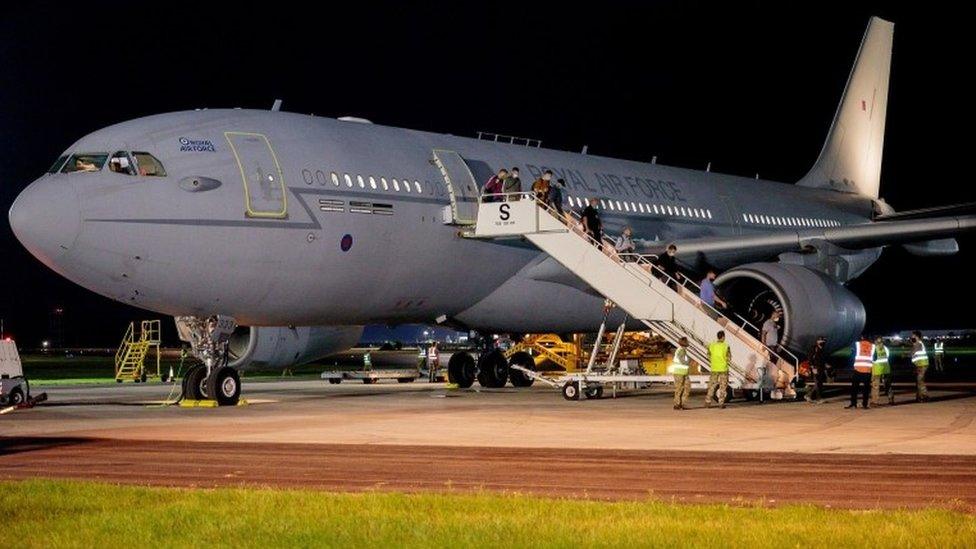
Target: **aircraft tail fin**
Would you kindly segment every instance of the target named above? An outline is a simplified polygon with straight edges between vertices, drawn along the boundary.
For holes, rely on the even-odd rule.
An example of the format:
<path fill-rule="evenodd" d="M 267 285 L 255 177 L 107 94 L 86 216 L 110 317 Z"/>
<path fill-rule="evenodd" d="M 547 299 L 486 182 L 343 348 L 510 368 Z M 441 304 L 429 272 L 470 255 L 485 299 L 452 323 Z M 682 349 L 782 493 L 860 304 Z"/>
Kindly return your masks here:
<path fill-rule="evenodd" d="M 830 189 L 878 198 L 891 58 L 894 23 L 873 16 L 869 23 L 824 146 L 814 166 L 797 184 L 803 186 Z"/>

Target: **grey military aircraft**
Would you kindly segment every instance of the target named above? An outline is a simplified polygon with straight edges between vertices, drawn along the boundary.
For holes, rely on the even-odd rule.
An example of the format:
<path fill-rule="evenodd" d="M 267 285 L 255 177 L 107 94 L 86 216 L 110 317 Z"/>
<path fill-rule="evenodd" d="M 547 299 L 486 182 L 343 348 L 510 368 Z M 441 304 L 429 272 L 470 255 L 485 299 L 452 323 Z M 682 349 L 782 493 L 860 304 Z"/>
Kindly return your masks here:
<path fill-rule="evenodd" d="M 603 320 L 602 298 L 571 272 L 523 240 L 465 239 L 459 229 L 476 218 L 480 184 L 500 168 L 518 167 L 533 179 L 548 169 L 566 182 L 562 205 L 575 209 L 591 202 L 600 206 L 606 232 L 614 234 L 628 224 L 648 254 L 676 242 L 679 260 L 691 271 L 711 267 L 725 270 L 717 282 L 733 309 L 758 322 L 778 308 L 785 314 L 782 345 L 800 352 L 822 333 L 838 348 L 857 336 L 866 318 L 862 304 L 844 285 L 876 262 L 885 246 L 902 245 L 916 255 L 951 254 L 958 248 L 953 236 L 976 227 L 976 217 L 954 208 L 897 213 L 879 197 L 893 24 L 874 17 L 868 28 L 822 152 L 812 169 L 795 185 L 547 149 L 533 142 L 515 143 L 491 136 L 474 139 L 384 126 L 353 118 L 330 119 L 271 110 L 202 110 L 156 115 L 114 125 L 82 137 L 19 195 L 8 215 L 16 237 L 45 265 L 80 285 L 115 300 L 176 317 L 180 333 L 205 364 L 187 373 L 184 391 L 194 396 L 209 394 L 224 403 L 237 402 L 241 389 L 235 368 L 251 365 L 288 365 L 312 360 L 355 344 L 364 324 L 441 323 L 484 332 L 593 332 Z"/>

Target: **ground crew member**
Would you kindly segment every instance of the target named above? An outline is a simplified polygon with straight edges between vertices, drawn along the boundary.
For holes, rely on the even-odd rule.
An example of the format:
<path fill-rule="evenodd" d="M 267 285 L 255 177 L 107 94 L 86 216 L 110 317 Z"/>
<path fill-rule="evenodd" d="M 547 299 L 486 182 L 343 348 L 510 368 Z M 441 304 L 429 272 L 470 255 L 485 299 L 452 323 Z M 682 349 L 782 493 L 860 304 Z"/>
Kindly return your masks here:
<path fill-rule="evenodd" d="M 865 409 L 869 408 L 869 385 L 871 381 L 871 375 L 873 367 L 874 353 L 874 346 L 866 337 L 862 335 L 859 341 L 854 343 L 853 351 L 854 363 L 853 361 L 854 370 L 852 374 L 850 404 L 844 408 L 853 409 L 857 407 L 857 398 L 859 389 L 862 395 L 862 407 Z"/>
<path fill-rule="evenodd" d="M 710 374 L 706 398 L 706 407 L 710 407 L 713 396 L 716 396 L 716 388 L 718 388 L 718 393 L 717 395 L 720 408 L 725 408 L 725 402 L 727 393 L 728 379 L 728 366 L 731 360 L 731 353 L 729 345 L 725 340 L 725 332 L 720 330 L 717 334 L 717 340 L 709 344 Z"/>
<path fill-rule="evenodd" d="M 437 379 L 437 372 L 439 368 L 439 354 L 436 341 L 430 344 L 427 351 L 427 364 L 428 368 L 429 382 L 434 383 Z"/>
<path fill-rule="evenodd" d="M 691 384 L 689 376 L 689 359 L 687 351 L 689 343 L 686 337 L 682 337 L 679 341 L 670 365 L 668 367 L 667 371 L 674 376 L 675 389 L 674 390 L 674 410 L 685 410 L 685 404 L 690 396 Z"/>
<path fill-rule="evenodd" d="M 933 347 L 935 362 L 934 366 L 936 371 L 940 374 L 943 372 L 944 346 L 944 342 L 940 341 L 933 342 Z"/>
<path fill-rule="evenodd" d="M 927 353 L 920 331 L 914 331 L 911 339 L 912 345 L 912 362 L 916 369 L 916 401 L 923 402 L 928 400 L 927 388 L 925 384 L 925 375 L 929 362 Z"/>
<path fill-rule="evenodd" d="M 879 394 L 883 384 L 885 393 L 888 398 L 889 404 L 894 404 L 891 380 L 891 372 L 889 360 L 889 351 L 881 337 L 875 339 L 874 348 L 874 354 L 871 377 L 871 395 L 870 404 L 873 406 L 879 404 Z"/>

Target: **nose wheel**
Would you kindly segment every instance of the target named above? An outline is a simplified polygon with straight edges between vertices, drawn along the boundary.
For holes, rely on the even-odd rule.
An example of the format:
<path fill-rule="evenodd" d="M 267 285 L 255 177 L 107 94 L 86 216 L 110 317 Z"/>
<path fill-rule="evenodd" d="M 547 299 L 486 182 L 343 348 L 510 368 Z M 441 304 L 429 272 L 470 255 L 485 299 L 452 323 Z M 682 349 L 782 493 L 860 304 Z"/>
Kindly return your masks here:
<path fill-rule="evenodd" d="M 189 316 L 175 317 L 177 327 L 181 340 L 190 343 L 192 354 L 202 362 L 191 367 L 184 376 L 182 388 L 184 399 L 201 400 L 214 400 L 220 405 L 236 405 L 241 399 L 241 384 L 238 372 L 228 365 L 228 345 L 230 337 L 237 325 L 233 318 L 217 315 L 206 318 Z"/>

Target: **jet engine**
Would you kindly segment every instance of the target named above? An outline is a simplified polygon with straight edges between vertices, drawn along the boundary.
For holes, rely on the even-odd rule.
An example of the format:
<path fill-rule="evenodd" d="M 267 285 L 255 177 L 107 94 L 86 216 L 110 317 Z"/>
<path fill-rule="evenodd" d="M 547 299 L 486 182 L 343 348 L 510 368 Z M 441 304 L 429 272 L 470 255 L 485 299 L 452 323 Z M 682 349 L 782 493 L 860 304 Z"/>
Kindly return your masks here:
<path fill-rule="evenodd" d="M 780 344 L 794 352 L 807 353 L 819 335 L 826 336 L 828 350 L 832 351 L 848 345 L 860 335 L 866 319 L 864 306 L 856 296 L 842 285 L 823 273 L 798 265 L 783 263 L 751 263 L 731 269 L 715 279 L 718 291 L 735 313 L 746 319 L 759 329 L 764 321 L 777 309 L 783 314 Z"/>
<path fill-rule="evenodd" d="M 362 334 L 363 326 L 253 327 L 239 326 L 232 335 L 229 342 L 230 366 L 240 369 L 282 368 L 310 362 L 337 352 L 343 351 L 355 346 Z"/>

